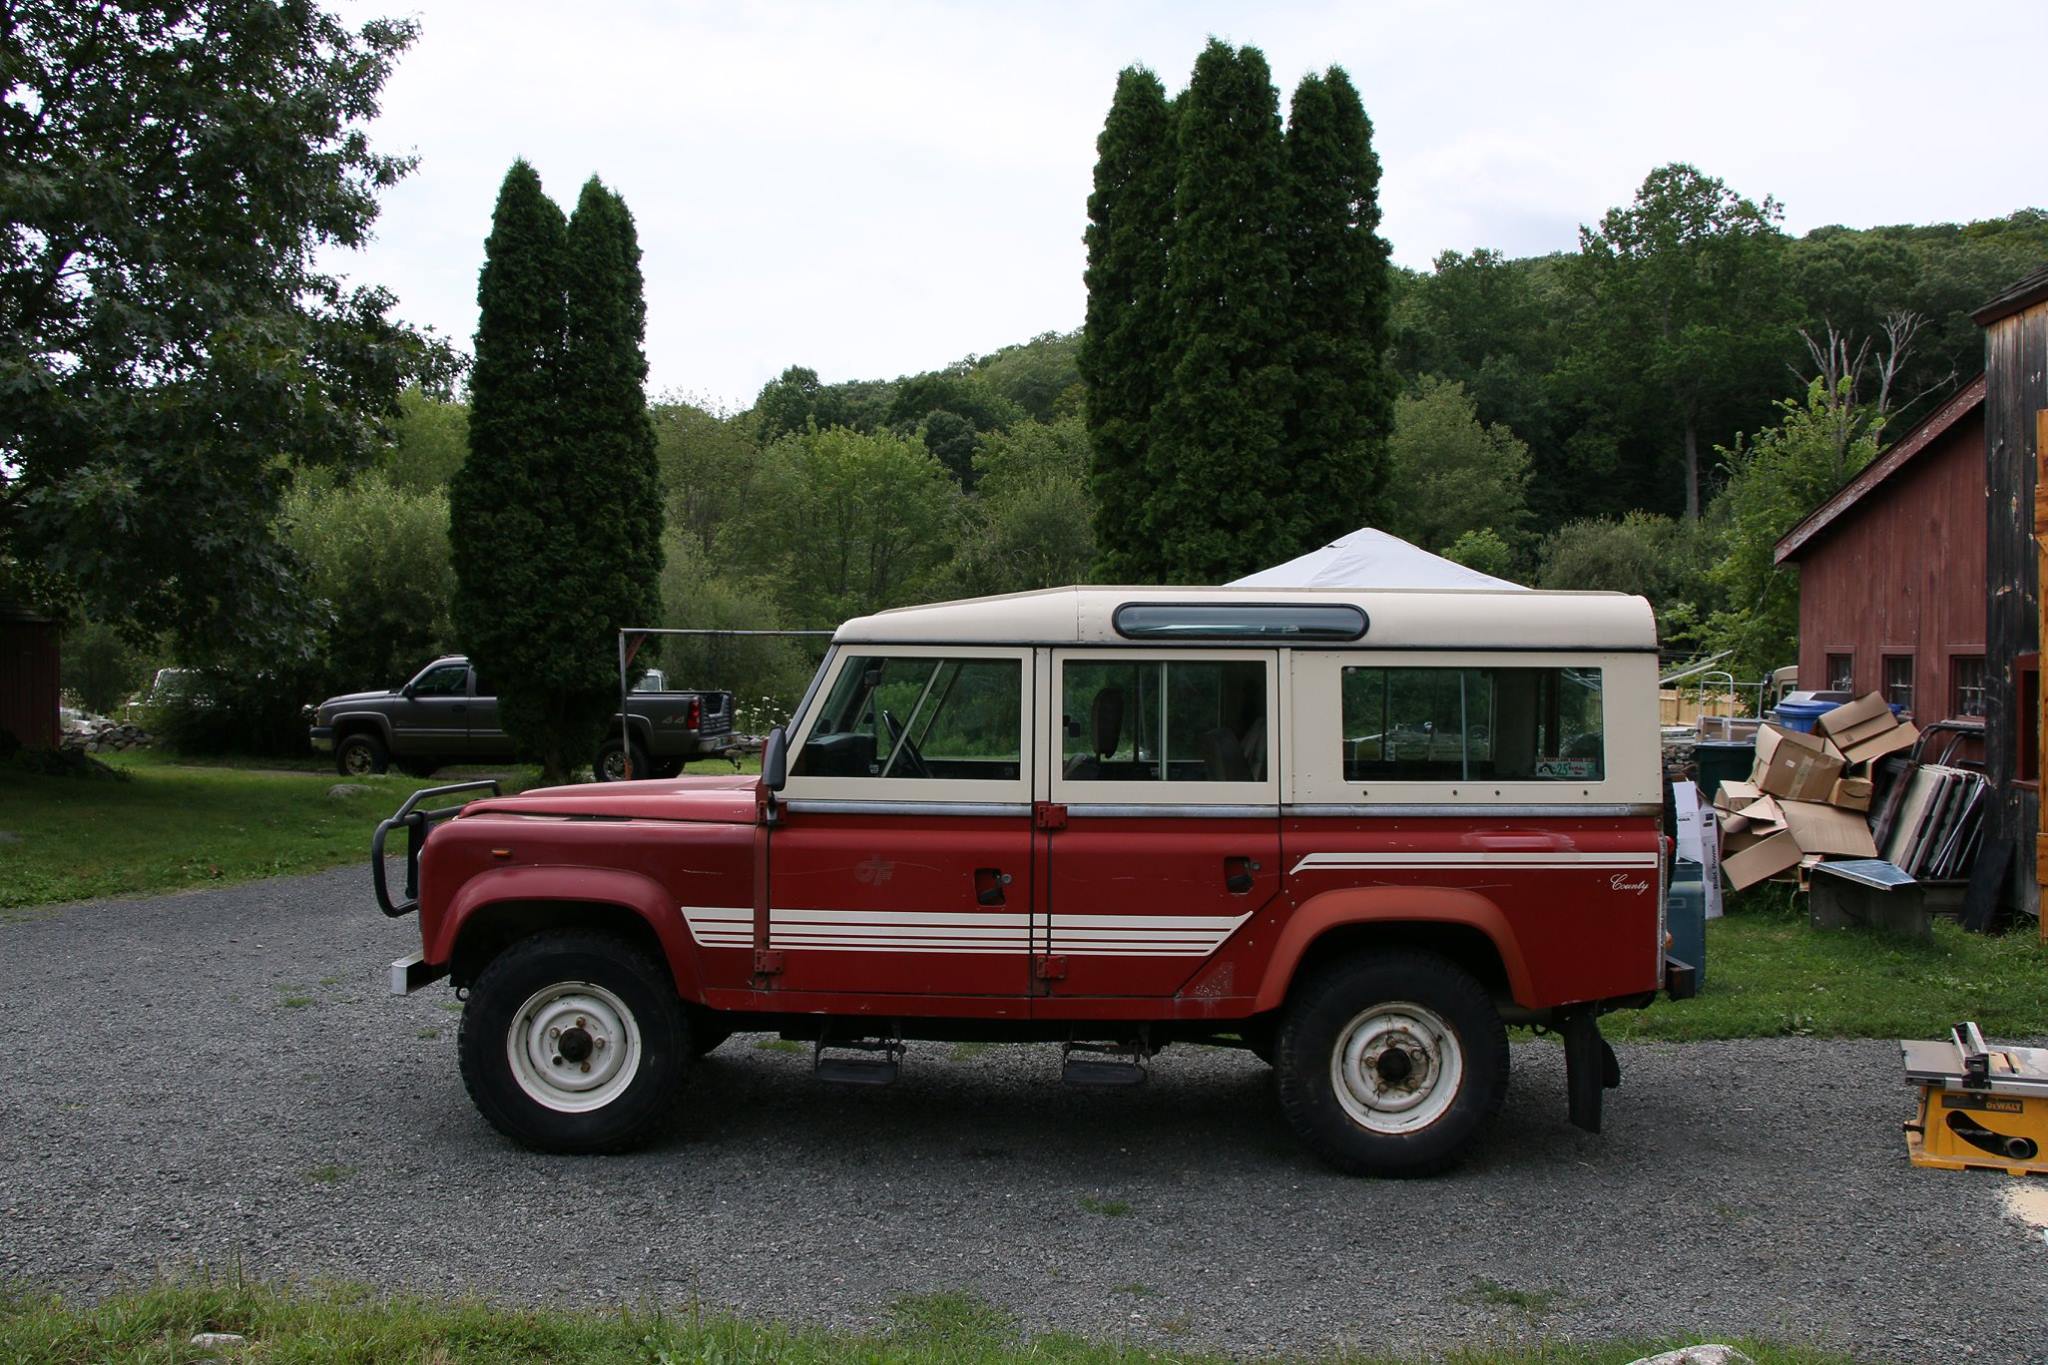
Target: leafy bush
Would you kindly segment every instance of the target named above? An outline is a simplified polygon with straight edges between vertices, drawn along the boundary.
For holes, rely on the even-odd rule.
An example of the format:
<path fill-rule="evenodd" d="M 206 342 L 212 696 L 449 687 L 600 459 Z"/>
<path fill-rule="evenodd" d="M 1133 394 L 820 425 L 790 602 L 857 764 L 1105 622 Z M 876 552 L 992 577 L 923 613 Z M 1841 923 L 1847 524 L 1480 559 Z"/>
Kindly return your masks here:
<path fill-rule="evenodd" d="M 79 705 L 96 715 L 112 715 L 147 677 L 147 659 L 115 627 L 102 622 L 88 619 L 75 622 L 64 633 L 61 650 L 61 684 L 64 692 L 76 698 Z"/>
<path fill-rule="evenodd" d="M 224 667 L 201 670 L 191 686 L 145 708 L 140 721 L 158 743 L 180 754 L 292 756 L 309 752 L 308 723 L 303 707 L 330 694 L 325 675 L 317 666 L 302 663 L 282 669 L 253 671 Z"/>
<path fill-rule="evenodd" d="M 420 491 L 401 487 L 373 472 L 342 486 L 303 476 L 285 501 L 286 539 L 304 565 L 306 585 L 331 616 L 318 648 L 321 679 L 312 685 L 321 694 L 395 685 L 450 643 L 449 609 L 454 587 L 448 544 L 448 495 L 438 487 Z"/>

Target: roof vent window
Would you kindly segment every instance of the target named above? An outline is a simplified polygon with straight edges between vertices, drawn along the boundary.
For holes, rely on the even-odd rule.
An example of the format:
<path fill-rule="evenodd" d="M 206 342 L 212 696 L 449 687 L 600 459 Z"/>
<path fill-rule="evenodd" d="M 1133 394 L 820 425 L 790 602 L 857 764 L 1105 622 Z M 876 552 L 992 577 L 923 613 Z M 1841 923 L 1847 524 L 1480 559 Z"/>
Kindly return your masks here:
<path fill-rule="evenodd" d="M 1128 603 L 1117 608 L 1112 621 L 1118 634 L 1131 639 L 1252 639 L 1310 643 L 1355 641 L 1366 635 L 1369 620 L 1362 608 L 1347 604 L 1224 604 Z"/>

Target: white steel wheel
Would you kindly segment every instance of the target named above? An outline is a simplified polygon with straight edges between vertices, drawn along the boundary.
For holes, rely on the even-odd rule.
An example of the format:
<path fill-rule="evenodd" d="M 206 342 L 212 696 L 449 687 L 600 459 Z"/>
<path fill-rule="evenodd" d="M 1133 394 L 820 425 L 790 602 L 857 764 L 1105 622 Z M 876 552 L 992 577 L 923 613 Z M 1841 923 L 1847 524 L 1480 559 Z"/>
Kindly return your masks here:
<path fill-rule="evenodd" d="M 1505 1093 L 1508 1069 L 1506 1031 L 1490 992 L 1465 967 L 1428 951 L 1398 948 L 1328 962 L 1291 989 L 1274 1049 L 1277 1087 L 1283 1113 L 1306 1145 L 1331 1166 L 1348 1173 L 1395 1177 L 1427 1175 L 1454 1165 L 1497 1110 Z"/>
<path fill-rule="evenodd" d="M 507 1058 L 515 1084 L 534 1102 L 559 1113 L 583 1113 L 604 1108 L 625 1093 L 639 1073 L 644 1051 L 639 1023 L 625 1003 L 609 989 L 588 981 L 561 981 L 534 992 L 515 1013 L 506 1036 Z"/>
<path fill-rule="evenodd" d="M 1395 1136 L 1416 1132 L 1440 1120 L 1455 1101 L 1465 1077 L 1464 1052 L 1457 1034 L 1440 1014 L 1411 1000 L 1376 1003 L 1358 1014 L 1340 1030 L 1330 1056 L 1330 1081 L 1336 1100 L 1353 1122 L 1374 1133 Z"/>

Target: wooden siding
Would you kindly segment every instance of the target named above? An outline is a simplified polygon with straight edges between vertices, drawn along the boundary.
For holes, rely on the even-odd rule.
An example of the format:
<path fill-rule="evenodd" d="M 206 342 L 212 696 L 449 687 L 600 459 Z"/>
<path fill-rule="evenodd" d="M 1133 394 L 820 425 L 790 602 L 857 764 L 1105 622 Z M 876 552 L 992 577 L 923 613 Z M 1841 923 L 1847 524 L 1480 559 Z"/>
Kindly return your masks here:
<path fill-rule="evenodd" d="M 59 671 L 58 634 L 56 626 L 47 622 L 0 619 L 0 728 L 12 733 L 27 748 L 54 749 L 58 741 Z"/>
<path fill-rule="evenodd" d="M 2037 301 L 2013 313 L 1986 321 L 1986 437 L 1990 496 L 1987 501 L 1988 597 L 1986 691 L 1987 715 L 1987 770 L 1995 783 L 1990 834 L 2013 847 L 2016 873 L 2011 885 L 2021 907 L 2038 914 L 2038 889 L 2030 852 L 2035 844 L 2038 804 L 2035 783 L 2018 781 L 2020 757 L 2041 721 L 2026 704 L 2025 665 L 2039 650 L 2039 574 L 2033 530 L 2037 413 L 2048 406 L 2048 301 Z"/>
<path fill-rule="evenodd" d="M 1849 653 L 1854 657 L 1854 690 L 1859 694 L 1884 688 L 1883 657 L 1904 654 L 1914 657 L 1914 718 L 1922 723 L 1949 717 L 1951 658 L 1986 655 L 1985 428 L 1982 409 L 1964 413 L 1917 455 L 1845 509 L 1796 551 L 1800 581 L 1799 678 L 1802 689 L 1825 688 L 1827 655 Z"/>

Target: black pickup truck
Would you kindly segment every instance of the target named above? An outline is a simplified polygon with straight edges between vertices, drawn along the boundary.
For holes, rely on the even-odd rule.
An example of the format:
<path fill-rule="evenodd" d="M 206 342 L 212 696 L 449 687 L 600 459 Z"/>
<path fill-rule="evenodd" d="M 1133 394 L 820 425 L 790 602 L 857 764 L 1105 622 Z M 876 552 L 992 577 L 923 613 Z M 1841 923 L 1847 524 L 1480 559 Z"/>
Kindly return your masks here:
<path fill-rule="evenodd" d="M 381 773 L 392 765 L 421 778 L 446 765 L 511 761 L 520 756 L 513 741 L 499 728 L 497 693 L 461 655 L 436 658 L 400 688 L 331 697 L 312 710 L 311 741 L 315 748 L 334 752 L 338 771 L 345 776 Z M 646 690 L 644 682 L 629 697 L 623 728 L 616 713 L 594 760 L 595 775 L 606 782 L 623 778 L 629 747 L 634 777 L 673 777 L 689 760 L 732 752 L 733 697 L 729 692 Z"/>

